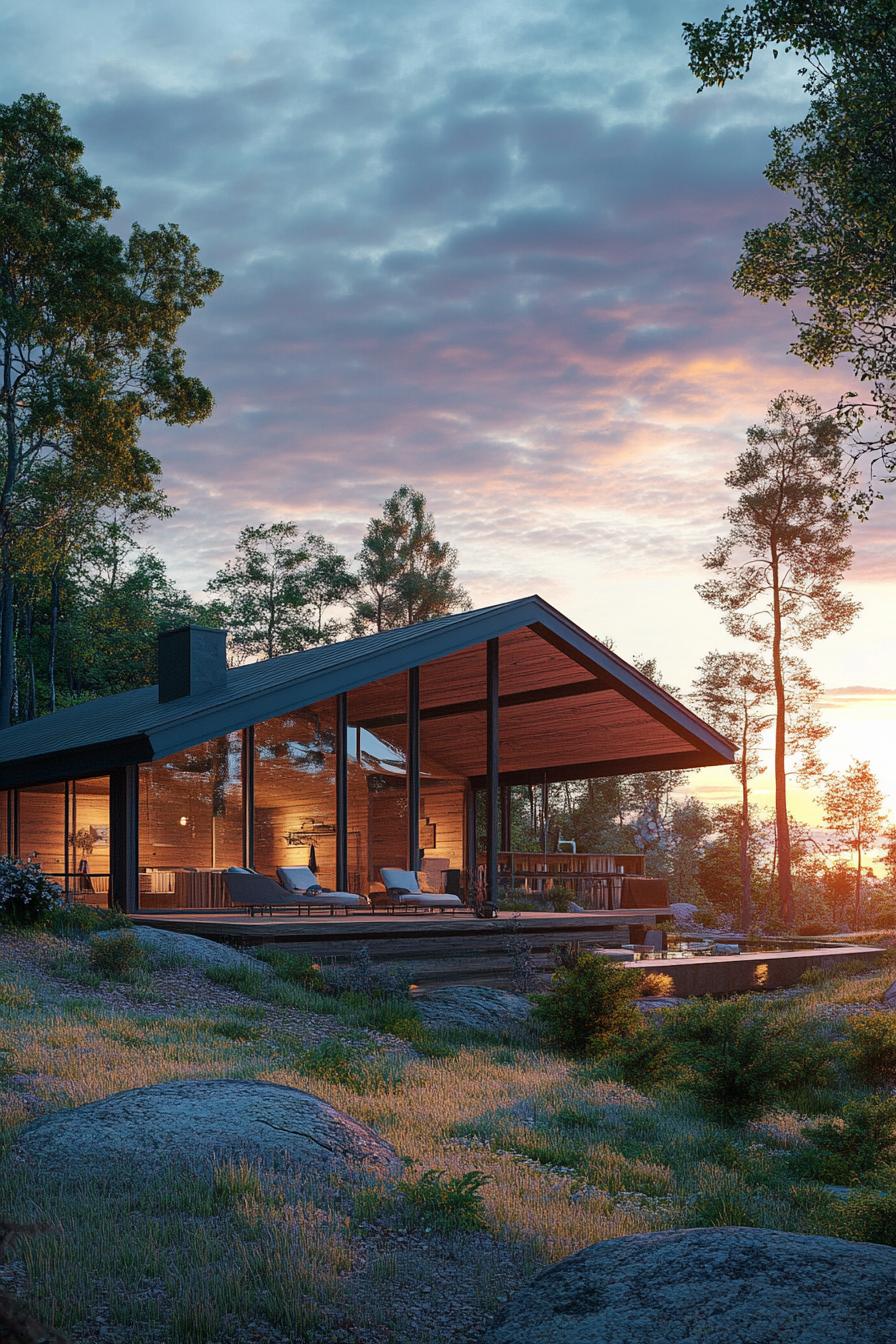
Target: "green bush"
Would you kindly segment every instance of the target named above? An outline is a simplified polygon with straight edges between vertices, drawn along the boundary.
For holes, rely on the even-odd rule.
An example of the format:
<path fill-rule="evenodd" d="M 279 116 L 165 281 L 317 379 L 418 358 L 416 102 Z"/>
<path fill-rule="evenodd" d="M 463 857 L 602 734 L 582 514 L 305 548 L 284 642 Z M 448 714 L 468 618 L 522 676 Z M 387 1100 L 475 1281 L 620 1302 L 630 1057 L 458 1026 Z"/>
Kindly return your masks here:
<path fill-rule="evenodd" d="M 666 1017 L 662 1028 L 686 1069 L 685 1081 L 708 1111 L 722 1123 L 735 1124 L 751 1120 L 795 1090 L 823 1086 L 829 1071 L 829 1050 L 814 1028 L 781 1014 L 770 1013 L 760 1004 L 745 997 L 721 1001 L 699 998 L 677 1009 Z"/>
<path fill-rule="evenodd" d="M 844 1049 L 846 1060 L 851 1072 L 861 1081 L 874 1086 L 893 1085 L 896 1081 L 896 1015 L 891 1011 L 884 1010 L 867 1015 L 853 1018 L 847 1022 Z"/>
<path fill-rule="evenodd" d="M 631 1086 L 648 1089 L 673 1082 L 680 1076 L 681 1070 L 673 1047 L 661 1024 L 646 1023 L 643 1027 L 626 1036 L 614 1052 L 613 1056 L 623 1080 Z"/>
<path fill-rule="evenodd" d="M 271 948 L 258 950 L 259 959 L 269 964 L 279 978 L 317 992 L 326 992 L 326 982 L 320 966 L 309 956 L 279 948 Z"/>
<path fill-rule="evenodd" d="M 51 911 L 46 920 L 46 928 L 55 936 L 74 939 L 86 939 L 100 932 L 132 927 L 132 922 L 125 914 L 113 909 L 99 908 L 79 903 L 75 903 Z"/>
<path fill-rule="evenodd" d="M 586 951 L 571 951 L 554 971 L 549 992 L 535 997 L 535 1016 L 543 1028 L 547 1042 L 578 1057 L 605 1053 L 619 1038 L 630 1035 L 640 1027 L 640 1015 L 634 1002 L 640 978 L 637 972 L 599 954 Z"/>
<path fill-rule="evenodd" d="M 427 1170 L 417 1178 L 406 1178 L 399 1183 L 398 1188 L 414 1220 L 444 1232 L 480 1229 L 485 1223 L 481 1190 L 491 1179 L 480 1171 L 469 1171 L 461 1176 L 451 1177 L 441 1170 Z"/>
<path fill-rule="evenodd" d="M 146 962 L 145 954 L 136 937 L 132 932 L 123 931 L 113 933 L 107 936 L 92 938 L 89 948 L 89 963 L 92 970 L 104 978 L 125 981 L 132 981 L 140 970 L 144 969 Z"/>
<path fill-rule="evenodd" d="M 863 1192 L 851 1196 L 845 1203 L 842 1221 L 844 1234 L 853 1240 L 896 1246 L 896 1194 L 878 1194 L 870 1192 Z"/>
<path fill-rule="evenodd" d="M 38 864 L 25 862 L 11 857 L 0 857 L 0 917 L 3 921 L 16 926 L 27 926 L 44 924 L 54 912 L 64 909 L 64 899 L 61 887 L 46 876 Z"/>
<path fill-rule="evenodd" d="M 840 1121 L 827 1121 L 814 1125 L 804 1133 L 810 1144 L 794 1153 L 793 1162 L 800 1172 L 816 1180 L 834 1184 L 848 1184 L 873 1176 L 878 1180 L 882 1179 L 881 1169 L 896 1163 L 896 1097 L 876 1095 L 871 1097 L 848 1102 L 844 1107 Z"/>
<path fill-rule="evenodd" d="M 297 1072 L 338 1084 L 359 1094 L 392 1090 L 401 1083 L 402 1068 L 396 1061 L 377 1059 L 349 1047 L 337 1039 L 331 1038 L 315 1046 L 301 1051 L 292 1059 L 292 1066 Z"/>
<path fill-rule="evenodd" d="M 264 973 L 249 966 L 209 966 L 204 973 L 206 978 L 214 984 L 257 998 L 263 997 L 268 986 L 268 981 Z"/>

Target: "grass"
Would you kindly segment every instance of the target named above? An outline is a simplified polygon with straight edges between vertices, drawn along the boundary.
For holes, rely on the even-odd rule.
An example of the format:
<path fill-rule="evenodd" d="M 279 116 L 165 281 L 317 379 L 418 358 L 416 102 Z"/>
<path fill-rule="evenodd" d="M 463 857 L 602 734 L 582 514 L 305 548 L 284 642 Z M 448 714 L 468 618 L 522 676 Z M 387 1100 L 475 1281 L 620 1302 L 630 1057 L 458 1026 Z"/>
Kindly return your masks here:
<path fill-rule="evenodd" d="M 499 1300 L 541 1267 L 596 1240 L 680 1226 L 750 1225 L 896 1242 L 896 1194 L 891 1137 L 896 1127 L 871 1084 L 859 1077 L 832 1009 L 878 996 L 892 972 L 814 983 L 798 1001 L 780 1008 L 796 1032 L 803 1021 L 828 1039 L 835 1064 L 830 1080 L 748 1123 L 725 1124 L 676 1078 L 639 1079 L 636 1066 L 623 1075 L 613 1057 L 592 1063 L 486 1038 L 468 1041 L 429 1032 L 407 998 L 322 992 L 309 965 L 271 957 L 272 974 L 251 967 L 210 971 L 208 980 L 240 994 L 241 1002 L 189 1008 L 140 1001 L 140 985 L 125 986 L 129 1007 L 110 1007 L 97 986 L 63 977 L 56 982 L 3 963 L 0 945 L 0 1085 L 0 1181 L 6 1218 L 47 1227 L 21 1247 L 32 1309 L 58 1328 L 88 1339 L 106 1322 L 153 1344 L 218 1343 L 266 1331 L 314 1344 L 338 1338 L 409 1344 L 416 1338 L 453 1336 L 408 1314 L 407 1303 L 451 1298 L 459 1339 L 482 1335 Z M 172 1163 L 151 1177 L 111 1166 L 98 1175 L 76 1170 L 65 1180 L 3 1156 L 29 1115 L 169 1078 L 257 1077 L 314 1092 L 381 1133 L 409 1162 L 404 1178 L 392 1186 L 310 1182 L 298 1173 L 272 1173 L 235 1158 L 198 1171 Z M 283 1008 L 315 1014 L 315 1039 L 284 1028 Z M 835 1174 L 856 1191 L 845 1201 L 824 1188 Z M 877 1032 L 874 1059 L 890 1043 Z M 447 1288 L 438 1275 L 457 1265 Z"/>

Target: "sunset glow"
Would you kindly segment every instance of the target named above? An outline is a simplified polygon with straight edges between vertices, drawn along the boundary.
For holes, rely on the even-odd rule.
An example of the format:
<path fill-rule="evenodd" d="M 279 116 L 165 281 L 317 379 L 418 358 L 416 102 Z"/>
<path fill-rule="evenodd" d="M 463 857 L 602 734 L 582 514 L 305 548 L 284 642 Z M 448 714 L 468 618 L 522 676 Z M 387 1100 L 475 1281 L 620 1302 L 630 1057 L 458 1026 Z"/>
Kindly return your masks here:
<path fill-rule="evenodd" d="M 728 641 L 693 589 L 727 503 L 723 480 L 748 426 L 782 387 L 797 387 L 829 405 L 846 384 L 843 371 L 812 372 L 785 352 L 793 331 L 789 314 L 738 295 L 729 282 L 744 231 L 781 214 L 781 202 L 762 180 L 770 123 L 792 121 L 801 108 L 787 62 L 763 60 L 745 85 L 698 95 L 680 38 L 681 20 L 703 16 L 704 3 L 562 4 L 547 23 L 539 6 L 491 0 L 472 9 L 433 3 L 424 24 L 415 5 L 348 12 L 275 3 L 256 15 L 232 4 L 154 5 L 152 24 L 137 7 L 103 23 L 103 6 L 15 14 L 4 22 L 10 83 L 44 88 L 61 102 L 94 170 L 115 181 L 123 202 L 117 225 L 175 217 L 227 280 L 185 329 L 193 371 L 215 391 L 217 412 L 198 428 L 148 430 L 176 514 L 154 536 L 177 580 L 198 595 L 246 523 L 293 517 L 354 554 L 367 518 L 403 479 L 424 490 L 442 531 L 460 550 L 460 576 L 476 604 L 538 591 L 626 655 L 652 655 L 685 698 L 699 658 Z M 851 586 L 865 606 L 853 632 L 816 647 L 810 661 L 828 686 L 829 764 L 868 756 L 896 806 L 896 639 L 892 617 L 896 522 L 892 497 L 857 528 Z M 701 797 L 726 798 L 735 784 L 721 769 L 699 779 Z M 818 819 L 814 799 L 795 790 L 794 809 L 804 820 Z M 76 39 L 84 59 L 69 61 Z"/>

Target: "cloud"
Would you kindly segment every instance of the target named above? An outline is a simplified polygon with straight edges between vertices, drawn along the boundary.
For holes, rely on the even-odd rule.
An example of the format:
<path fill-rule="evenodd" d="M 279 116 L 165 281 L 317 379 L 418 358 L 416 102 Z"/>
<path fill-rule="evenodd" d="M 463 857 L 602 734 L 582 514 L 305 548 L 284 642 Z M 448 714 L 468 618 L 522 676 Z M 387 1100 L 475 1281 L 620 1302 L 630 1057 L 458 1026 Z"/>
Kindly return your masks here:
<path fill-rule="evenodd" d="M 562 0 L 547 14 L 533 1 L 384 0 L 376 5 L 272 2 L 251 11 L 231 0 L 143 6 L 88 0 L 76 9 L 33 5 L 6 20 L 7 88 L 44 87 L 85 141 L 89 166 L 117 186 L 122 202 L 117 228 L 175 218 L 225 275 L 224 286 L 183 329 L 190 365 L 216 392 L 217 412 L 200 428 L 147 430 L 178 514 L 153 535 L 178 579 L 198 592 L 246 523 L 286 515 L 329 535 L 351 555 L 369 515 L 403 479 L 425 489 L 477 600 L 540 587 L 589 612 L 598 576 L 651 576 L 689 594 L 726 504 L 722 475 L 771 395 L 790 385 L 833 397 L 844 383 L 840 372 L 810 372 L 785 353 L 792 331 L 787 312 L 736 295 L 729 281 L 744 231 L 780 214 L 784 203 L 762 181 L 770 125 L 799 115 L 788 62 L 763 62 L 755 77 L 721 94 L 697 94 L 680 37 L 681 19 L 703 17 L 705 0 L 629 0 L 628 4 Z M 859 577 L 885 582 L 896 558 L 892 512 L 880 510 L 857 536 Z"/>

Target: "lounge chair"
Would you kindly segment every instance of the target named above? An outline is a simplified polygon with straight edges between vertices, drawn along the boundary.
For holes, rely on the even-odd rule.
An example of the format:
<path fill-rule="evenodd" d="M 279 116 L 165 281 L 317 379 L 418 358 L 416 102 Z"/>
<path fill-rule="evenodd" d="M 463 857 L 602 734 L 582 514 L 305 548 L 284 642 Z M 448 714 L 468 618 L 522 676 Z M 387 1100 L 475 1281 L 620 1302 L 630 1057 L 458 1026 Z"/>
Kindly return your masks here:
<path fill-rule="evenodd" d="M 225 890 L 232 905 L 245 909 L 254 917 L 256 910 L 267 911 L 272 916 L 274 909 L 299 911 L 301 899 L 297 893 L 291 894 L 272 878 L 249 869 L 231 868 L 222 873 Z"/>
<path fill-rule="evenodd" d="M 421 889 L 417 874 L 413 871 L 390 868 L 382 868 L 380 872 L 385 889 L 384 893 L 371 894 L 371 903 L 374 908 L 385 908 L 390 910 L 409 909 L 417 912 L 424 910 L 454 911 L 464 908 L 461 899 L 453 894 L 428 892 Z"/>
<path fill-rule="evenodd" d="M 342 909 L 346 915 L 351 910 L 365 907 L 367 903 L 363 897 L 358 894 L 328 889 L 319 884 L 315 875 L 309 867 L 299 866 L 295 867 L 277 867 L 277 876 L 282 886 L 287 892 L 295 893 L 303 906 L 307 905 L 309 909 L 329 908 L 330 914 L 335 914 L 336 909 Z"/>

